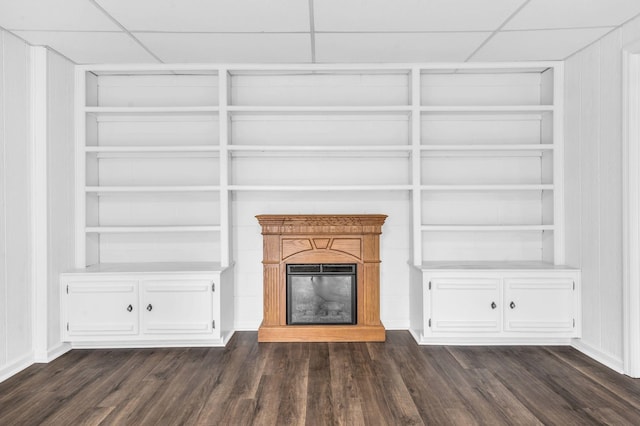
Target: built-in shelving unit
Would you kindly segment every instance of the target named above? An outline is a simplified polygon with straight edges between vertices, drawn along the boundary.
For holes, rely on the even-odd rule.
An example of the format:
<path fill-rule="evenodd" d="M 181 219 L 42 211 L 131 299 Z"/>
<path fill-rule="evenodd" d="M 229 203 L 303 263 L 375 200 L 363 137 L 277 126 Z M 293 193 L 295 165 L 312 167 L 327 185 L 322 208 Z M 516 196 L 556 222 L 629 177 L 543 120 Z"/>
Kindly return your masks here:
<path fill-rule="evenodd" d="M 229 192 L 265 192 L 335 191 L 348 192 L 404 191 L 411 194 L 413 218 L 413 265 L 431 261 L 536 261 L 563 263 L 562 146 L 562 66 L 556 63 L 534 64 L 480 64 L 328 66 L 155 66 L 143 67 L 95 66 L 79 67 L 78 150 L 78 265 L 110 262 L 113 247 L 134 263 L 148 241 L 140 241 L 141 235 L 157 233 L 168 234 L 156 244 L 168 245 L 159 261 L 219 261 L 230 264 Z M 112 241 L 110 234 L 118 234 L 118 241 Z M 165 256 L 177 247 L 170 260 Z"/>
<path fill-rule="evenodd" d="M 454 72 L 442 72 L 436 69 L 420 70 L 419 109 L 420 116 L 419 158 L 419 181 L 414 194 L 414 229 L 420 230 L 421 235 L 415 234 L 414 265 L 432 261 L 536 261 L 554 263 L 563 263 L 562 212 L 562 139 L 561 126 L 562 108 L 561 66 L 549 66 L 536 69 L 501 68 L 487 69 L 458 69 Z"/>
<path fill-rule="evenodd" d="M 208 67 L 171 69 L 167 67 L 134 70 L 115 67 L 77 67 L 77 131 L 76 182 L 77 270 L 61 275 L 62 335 L 76 347 L 216 346 L 225 344 L 233 333 L 233 272 L 224 241 L 228 241 L 228 205 L 225 175 L 226 160 L 220 141 L 221 115 L 218 70 Z"/>
<path fill-rule="evenodd" d="M 267 197 L 271 194 L 294 200 L 305 193 L 353 196 L 354 205 L 402 193 L 411 215 L 411 265 L 420 270 L 436 262 L 473 262 L 485 265 L 533 263 L 551 268 L 564 262 L 563 151 L 563 72 L 561 63 L 543 63 L 351 65 L 219 65 L 79 66 L 77 76 L 77 266 L 171 262 L 174 270 L 191 262 L 214 262 L 224 269 L 233 263 L 231 213 L 234 197 Z M 300 210 L 285 213 L 314 213 Z"/>
<path fill-rule="evenodd" d="M 412 109 L 410 99 L 410 69 L 341 68 L 318 70 L 302 67 L 298 69 L 229 70 L 230 90 L 228 110 L 230 115 L 229 149 L 230 157 L 230 191 L 284 191 L 289 192 L 312 191 L 343 191 L 359 193 L 377 191 L 411 191 L 409 125 Z"/>
<path fill-rule="evenodd" d="M 78 266 L 127 262 L 220 262 L 223 256 L 220 236 L 227 227 L 222 212 L 226 193 L 220 186 L 221 175 L 219 134 L 220 118 L 218 71 L 214 69 L 179 70 L 106 70 L 83 68 L 78 70 L 77 81 L 80 88 L 78 95 L 78 137 L 77 178 L 78 198 Z"/>

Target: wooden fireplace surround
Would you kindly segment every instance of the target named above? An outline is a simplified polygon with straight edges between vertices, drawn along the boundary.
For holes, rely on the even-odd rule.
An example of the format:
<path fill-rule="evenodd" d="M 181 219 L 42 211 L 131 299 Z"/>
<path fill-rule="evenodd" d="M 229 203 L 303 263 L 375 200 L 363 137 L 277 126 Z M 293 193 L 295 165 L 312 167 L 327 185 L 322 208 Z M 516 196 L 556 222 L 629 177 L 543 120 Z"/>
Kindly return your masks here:
<path fill-rule="evenodd" d="M 380 320 L 380 292 L 379 287 L 380 265 L 380 233 L 387 215 L 257 215 L 257 219 L 262 227 L 263 243 L 263 273 L 264 309 L 263 320 L 258 333 L 258 342 L 284 342 L 307 341 L 323 342 L 342 341 L 385 341 L 385 330 Z M 357 265 L 357 320 L 355 325 L 286 325 L 286 265 L 288 264 L 321 263 L 349 263 Z"/>

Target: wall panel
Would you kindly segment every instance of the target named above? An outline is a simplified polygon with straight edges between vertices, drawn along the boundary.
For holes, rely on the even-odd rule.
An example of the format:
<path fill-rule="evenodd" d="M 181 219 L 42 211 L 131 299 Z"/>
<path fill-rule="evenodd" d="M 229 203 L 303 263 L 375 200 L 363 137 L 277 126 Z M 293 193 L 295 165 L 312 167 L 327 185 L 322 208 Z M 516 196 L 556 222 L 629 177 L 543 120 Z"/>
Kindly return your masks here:
<path fill-rule="evenodd" d="M 614 309 L 622 306 L 622 288 L 618 283 L 622 283 L 622 246 L 621 242 L 622 230 L 622 127 L 620 123 L 622 115 L 622 99 L 620 79 L 622 68 L 620 49 L 621 43 L 621 31 L 617 30 L 601 40 L 600 59 L 600 118 L 599 151 L 600 231 L 601 267 L 600 280 L 600 295 L 602 310 L 601 320 L 602 336 L 602 346 L 606 348 L 619 348 L 622 343 L 622 309 Z"/>
<path fill-rule="evenodd" d="M 7 339 L 3 342 L 6 355 L 6 364 L 12 364 L 32 355 L 32 292 L 30 255 L 31 251 L 30 195 L 30 134 L 29 47 L 24 42 L 4 32 L 2 46 L 3 77 L 2 81 L 3 103 L 2 114 L 4 122 L 4 162 L 2 167 L 4 200 L 4 221 L 5 231 L 3 240 L 5 265 L 4 274 L 5 296 L 2 300 Z"/>
<path fill-rule="evenodd" d="M 566 199 L 568 224 L 567 229 L 567 263 L 582 268 L 583 292 L 583 338 L 579 345 L 614 368 L 621 368 L 623 352 L 622 291 L 622 60 L 623 46 L 640 38 L 640 18 L 637 18 L 568 59 L 566 69 L 566 170 L 567 182 Z"/>
<path fill-rule="evenodd" d="M 581 61 L 575 58 L 565 65 L 565 73 L 573 78 L 567 78 L 565 84 L 565 95 L 567 99 L 565 111 L 565 206 L 565 230 L 566 248 L 565 259 L 567 265 L 576 266 L 581 265 L 582 237 L 582 221 L 580 205 L 581 193 L 581 164 L 578 160 L 581 156 L 581 147 L 580 140 L 581 136 L 580 125 L 581 119 L 580 96 L 581 80 L 580 69 Z"/>
<path fill-rule="evenodd" d="M 36 337 L 40 348 L 46 348 L 46 353 L 37 357 L 43 361 L 59 355 L 61 347 L 58 274 L 73 267 L 73 176 L 74 136 L 73 118 L 74 64 L 52 52 L 46 52 L 47 68 L 32 69 L 35 51 L 29 45 L 4 31 L 0 31 L 0 381 L 34 362 Z M 44 90 L 48 91 L 37 98 L 46 100 L 46 153 L 33 151 L 33 137 L 38 126 L 45 124 L 33 121 L 34 95 L 33 90 Z M 46 277 L 37 283 L 34 266 L 34 243 L 44 240 L 33 234 L 35 214 L 47 219 L 45 233 L 47 256 L 41 260 L 46 263 Z M 37 154 L 46 155 L 46 174 L 42 180 L 33 179 L 33 163 Z M 35 316 L 36 292 L 47 299 L 37 309 L 47 309 L 43 319 Z M 34 202 L 38 203 L 39 194 L 46 194 L 47 199 L 43 201 L 44 211 L 35 211 Z M 32 86 L 32 77 L 46 77 L 46 84 Z M 35 191 L 36 185 L 46 185 L 45 192 Z"/>
<path fill-rule="evenodd" d="M 600 48 L 586 50 L 582 55 L 581 66 L 582 71 L 581 88 L 581 145 L 581 180 L 583 189 L 580 202 L 583 226 L 582 230 L 583 244 L 581 261 L 584 274 L 582 282 L 583 310 L 585 314 L 583 318 L 583 339 L 601 345 L 601 339 L 600 320 L 602 312 L 600 305 L 600 211 L 599 207 L 600 199 L 599 182 L 600 166 L 598 156 L 599 152 L 600 92 L 599 85 L 600 81 L 599 72 Z"/>
<path fill-rule="evenodd" d="M 60 328 L 60 306 L 58 281 L 60 273 L 74 267 L 74 175 L 72 166 L 74 155 L 74 128 L 73 124 L 74 104 L 74 64 L 55 53 L 48 52 L 47 59 L 47 113 L 48 119 L 47 140 L 48 222 L 48 278 L 47 283 L 48 305 L 47 323 L 48 327 L 47 344 L 49 351 L 54 350 L 61 343 Z"/>
<path fill-rule="evenodd" d="M 6 269 L 6 230 L 5 173 L 5 146 L 6 142 L 5 133 L 5 124 L 4 111 L 5 107 L 4 68 L 4 41 L 5 33 L 0 30 L 0 369 L 7 364 L 7 292 Z"/>

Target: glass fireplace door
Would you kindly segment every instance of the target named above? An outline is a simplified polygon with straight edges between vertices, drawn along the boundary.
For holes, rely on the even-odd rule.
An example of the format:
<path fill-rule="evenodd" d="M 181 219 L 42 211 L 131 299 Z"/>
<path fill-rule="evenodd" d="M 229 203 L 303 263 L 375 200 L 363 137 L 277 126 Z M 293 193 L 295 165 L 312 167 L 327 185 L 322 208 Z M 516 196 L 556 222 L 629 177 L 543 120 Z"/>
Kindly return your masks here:
<path fill-rule="evenodd" d="M 319 324 L 323 325 L 338 324 L 356 324 L 356 264 L 287 264 L 287 325 L 306 325 Z"/>

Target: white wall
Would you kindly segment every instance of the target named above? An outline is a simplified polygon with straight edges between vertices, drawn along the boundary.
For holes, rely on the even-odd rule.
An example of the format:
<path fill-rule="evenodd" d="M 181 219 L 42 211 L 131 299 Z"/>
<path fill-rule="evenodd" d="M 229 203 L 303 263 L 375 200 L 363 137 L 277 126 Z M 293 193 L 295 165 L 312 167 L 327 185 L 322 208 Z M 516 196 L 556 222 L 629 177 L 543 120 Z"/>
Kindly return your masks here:
<path fill-rule="evenodd" d="M 232 202 L 233 238 L 236 283 L 235 296 L 236 329 L 256 329 L 261 324 L 263 313 L 263 302 L 262 239 L 261 230 L 255 217 L 259 214 L 384 214 L 389 215 L 382 228 L 381 243 L 381 320 L 387 329 L 407 329 L 409 324 L 409 268 L 408 261 L 410 257 L 410 201 L 408 191 L 387 192 L 383 191 L 374 191 L 362 193 L 345 192 L 320 192 L 239 192 L 234 194 Z"/>
<path fill-rule="evenodd" d="M 59 274 L 74 267 L 74 103 L 74 64 L 56 53 L 47 51 L 47 141 L 47 259 L 47 345 L 48 359 L 54 357 L 61 349 L 60 320 Z"/>
<path fill-rule="evenodd" d="M 576 346 L 615 369 L 622 370 L 623 343 L 622 302 L 622 63 L 622 46 L 640 38 L 640 19 L 635 19 L 567 60 L 566 65 L 566 126 L 565 130 L 567 246 L 566 260 L 568 264 L 582 269 L 582 284 L 583 338 Z"/>
<path fill-rule="evenodd" d="M 74 139 L 73 130 L 74 70 L 72 63 L 56 54 L 40 48 L 33 48 L 10 34 L 0 30 L 0 381 L 39 360 L 48 361 L 68 349 L 61 344 L 58 276 L 61 271 L 73 267 L 73 161 Z M 38 59 L 42 60 L 43 67 L 36 66 Z M 37 163 L 38 155 L 43 159 L 43 163 Z M 40 242 L 44 248 L 42 253 L 38 249 Z M 44 129 L 44 133 L 37 133 L 40 126 Z M 38 273 L 40 269 L 45 271 L 41 278 Z M 38 228 L 36 223 L 42 223 L 45 227 Z"/>
<path fill-rule="evenodd" d="M 0 248 L 0 381 L 6 373 L 18 370 L 32 362 L 32 315 L 31 236 L 31 210 L 30 187 L 31 183 L 30 120 L 30 61 L 29 46 L 22 41 L 4 31 L 0 31 Z"/>

